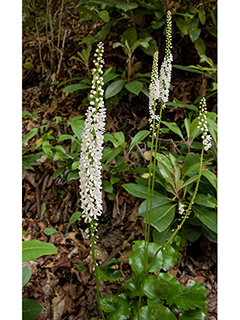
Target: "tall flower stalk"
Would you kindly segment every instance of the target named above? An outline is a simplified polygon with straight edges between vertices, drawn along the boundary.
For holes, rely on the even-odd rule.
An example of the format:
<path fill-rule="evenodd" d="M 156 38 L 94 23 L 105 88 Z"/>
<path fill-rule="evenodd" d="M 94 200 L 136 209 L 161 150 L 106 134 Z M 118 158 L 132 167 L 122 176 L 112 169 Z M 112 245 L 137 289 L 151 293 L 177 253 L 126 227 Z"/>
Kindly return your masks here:
<path fill-rule="evenodd" d="M 106 111 L 103 98 L 104 93 L 103 88 L 104 82 L 103 84 L 102 70 L 104 62 L 103 57 L 104 48 L 102 42 L 99 42 L 95 53 L 94 67 L 92 71 L 93 76 L 90 97 L 90 104 L 87 111 L 86 116 L 84 131 L 82 135 L 82 141 L 79 170 L 80 182 L 81 207 L 83 211 L 82 217 L 84 221 L 90 223 L 89 234 L 91 241 L 92 255 L 96 277 L 97 295 L 97 299 L 102 318 L 105 319 L 100 303 L 99 284 L 98 271 L 95 256 L 95 243 L 94 236 L 97 226 L 97 221 L 102 212 L 101 172 L 102 168 L 101 162 L 103 147 L 103 137 L 105 125 Z"/>
<path fill-rule="evenodd" d="M 138 320 L 139 318 L 139 312 L 141 304 L 141 299 L 143 292 L 143 288 L 146 277 L 147 278 L 149 270 L 148 265 L 148 249 L 150 234 L 150 230 L 151 216 L 152 206 L 154 187 L 156 164 L 156 154 L 158 147 L 160 147 L 159 141 L 160 127 L 161 121 L 162 111 L 165 107 L 165 103 L 168 102 L 170 85 L 171 80 L 172 62 L 173 59 L 171 51 L 172 45 L 172 27 L 171 12 L 168 10 L 166 20 L 166 41 L 165 56 L 158 74 L 158 51 L 154 53 L 153 64 L 149 89 L 149 112 L 150 116 L 149 119 L 150 127 L 152 131 L 152 138 L 150 158 L 149 172 L 148 189 L 147 197 L 146 214 L 145 237 L 145 272 L 144 277 L 141 288 L 141 294 L 139 298 L 138 305 Z M 160 109 L 159 114 L 156 114 L 157 104 L 160 104 Z M 152 169 L 152 163 L 153 151 L 155 155 L 153 162 L 153 172 Z M 155 146 L 154 143 L 154 138 L 156 138 L 155 141 Z"/>

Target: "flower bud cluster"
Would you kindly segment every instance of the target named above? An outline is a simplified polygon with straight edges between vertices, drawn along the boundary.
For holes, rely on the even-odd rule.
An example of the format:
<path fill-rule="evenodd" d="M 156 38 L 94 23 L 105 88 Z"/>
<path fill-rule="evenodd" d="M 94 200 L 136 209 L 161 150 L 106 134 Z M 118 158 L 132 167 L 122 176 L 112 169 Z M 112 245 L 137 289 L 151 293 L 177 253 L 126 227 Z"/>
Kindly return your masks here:
<path fill-rule="evenodd" d="M 179 214 L 182 215 L 184 214 L 185 210 L 184 209 L 185 205 L 181 203 L 179 203 L 178 210 Z"/>
<path fill-rule="evenodd" d="M 158 101 L 163 104 L 163 108 L 165 107 L 165 103 L 168 102 L 172 68 L 172 62 L 173 58 L 171 53 L 172 43 L 172 26 L 171 13 L 172 12 L 168 11 L 166 21 L 167 19 L 166 34 L 166 43 L 165 56 L 160 69 L 160 76 L 158 73 L 158 51 L 154 53 L 153 64 L 151 76 L 151 80 L 149 88 L 149 109 L 150 117 L 149 119 L 150 127 L 153 128 L 153 119 L 155 119 L 156 127 L 158 126 L 159 117 L 156 113 L 154 108 L 154 104 Z"/>
<path fill-rule="evenodd" d="M 212 138 L 210 134 L 208 134 L 207 119 L 206 114 L 207 112 L 206 99 L 207 98 L 203 97 L 200 102 L 199 109 L 200 107 L 199 118 L 198 116 L 199 122 L 199 124 L 197 128 L 201 130 L 202 136 L 201 135 L 203 146 L 204 144 L 204 150 L 206 151 L 210 149 L 212 145 L 211 140 Z"/>
<path fill-rule="evenodd" d="M 101 162 L 103 147 L 103 137 L 105 126 L 106 111 L 103 99 L 104 92 L 103 87 L 104 84 L 102 75 L 103 73 L 102 69 L 104 64 L 103 55 L 104 50 L 102 42 L 99 42 L 96 51 L 94 55 L 96 59 L 93 61 L 95 66 L 92 71 L 93 77 L 90 95 L 90 104 L 87 111 L 86 116 L 84 131 L 82 135 L 82 141 L 79 170 L 80 182 L 81 208 L 83 209 L 83 213 L 82 217 L 85 218 L 85 222 L 89 222 L 101 215 L 102 211 L 101 173 L 102 167 Z"/>

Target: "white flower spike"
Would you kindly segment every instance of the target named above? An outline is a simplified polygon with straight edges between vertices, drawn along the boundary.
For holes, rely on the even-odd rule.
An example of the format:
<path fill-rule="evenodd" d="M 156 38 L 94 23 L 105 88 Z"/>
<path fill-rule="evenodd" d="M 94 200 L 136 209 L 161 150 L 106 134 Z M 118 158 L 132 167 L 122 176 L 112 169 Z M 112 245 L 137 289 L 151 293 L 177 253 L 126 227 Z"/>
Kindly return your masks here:
<path fill-rule="evenodd" d="M 203 97 L 202 98 L 199 105 L 200 110 L 198 120 L 199 118 L 199 124 L 197 128 L 201 130 L 202 134 L 201 139 L 202 137 L 202 142 L 204 146 L 204 150 L 206 151 L 210 149 L 212 145 L 211 140 L 212 139 L 211 135 L 208 134 L 207 119 L 206 115 L 207 111 L 206 103 L 206 99 L 207 98 Z"/>
<path fill-rule="evenodd" d="M 102 167 L 101 162 L 103 147 L 103 136 L 105 128 L 106 109 L 105 108 L 103 98 L 103 85 L 104 85 L 102 76 L 103 72 L 102 70 L 104 62 L 102 57 L 104 52 L 103 43 L 99 41 L 95 55 L 96 60 L 94 60 L 95 67 L 92 71 L 93 75 L 92 85 L 92 89 L 90 93 L 90 104 L 87 111 L 86 116 L 84 131 L 82 135 L 82 145 L 81 150 L 79 172 L 80 182 L 81 207 L 83 210 L 83 217 L 85 222 L 90 222 L 98 219 L 102 212 L 101 171 Z"/>

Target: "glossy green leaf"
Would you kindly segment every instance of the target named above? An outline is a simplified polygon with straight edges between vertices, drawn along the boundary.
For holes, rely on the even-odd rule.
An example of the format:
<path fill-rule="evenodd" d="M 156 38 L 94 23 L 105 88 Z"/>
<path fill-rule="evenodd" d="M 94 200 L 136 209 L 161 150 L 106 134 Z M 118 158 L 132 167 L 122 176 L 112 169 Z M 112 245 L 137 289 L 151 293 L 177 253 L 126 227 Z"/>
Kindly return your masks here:
<path fill-rule="evenodd" d="M 195 176 L 192 176 L 183 183 L 182 188 L 183 188 L 189 185 L 195 181 L 197 181 L 198 177 L 198 175 L 193 175 Z"/>
<path fill-rule="evenodd" d="M 74 223 L 82 216 L 82 212 L 78 211 L 77 211 L 73 213 L 71 217 L 69 222 L 69 226 Z"/>
<path fill-rule="evenodd" d="M 203 170 L 201 174 L 202 176 L 206 177 L 208 181 L 212 184 L 212 185 L 217 191 L 217 179 L 216 175 L 212 172 L 208 170 Z"/>
<path fill-rule="evenodd" d="M 195 198 L 194 200 L 194 204 L 195 202 L 196 204 L 211 208 L 215 208 L 217 205 L 217 201 L 214 197 L 209 194 L 202 194 L 198 193 Z"/>
<path fill-rule="evenodd" d="M 161 250 L 159 251 L 155 260 L 149 272 L 158 271 L 156 270 L 161 269 L 168 270 L 171 266 L 172 268 L 177 260 L 178 253 L 170 244 L 165 247 L 165 250 Z M 132 248 L 132 251 L 129 256 L 129 263 L 134 271 L 137 275 L 141 275 L 144 273 L 145 255 L 145 241 L 134 241 L 134 244 Z M 148 266 L 150 265 L 155 254 L 157 250 L 161 244 L 149 242 L 148 249 Z"/>
<path fill-rule="evenodd" d="M 116 80 L 107 87 L 105 93 L 105 99 L 109 99 L 109 98 L 114 96 L 118 94 L 122 89 L 123 87 L 126 82 L 126 80 Z"/>
<path fill-rule="evenodd" d="M 194 45 L 197 51 L 199 56 L 201 55 L 205 55 L 206 51 L 206 47 L 204 42 L 202 38 L 200 36 L 195 42 L 194 40 Z"/>
<path fill-rule="evenodd" d="M 161 122 L 165 125 L 172 131 L 178 135 L 183 139 L 184 139 L 181 131 L 178 126 L 175 122 L 169 122 L 163 121 Z"/>
<path fill-rule="evenodd" d="M 35 128 L 33 129 L 24 136 L 22 140 L 22 144 L 23 144 L 35 136 L 38 132 L 38 128 Z"/>
<path fill-rule="evenodd" d="M 106 159 L 103 158 L 102 161 L 105 162 L 105 159 L 106 161 L 107 159 L 106 164 L 110 163 L 113 159 L 115 159 L 116 156 L 123 150 L 122 147 L 118 146 L 120 147 L 115 148 L 117 149 L 110 150 L 110 151 L 107 155 Z"/>
<path fill-rule="evenodd" d="M 200 27 L 199 29 L 198 26 L 199 22 L 198 18 L 194 18 L 190 23 L 188 23 L 187 27 L 190 38 L 192 42 L 196 41 L 200 35 L 201 31 Z"/>
<path fill-rule="evenodd" d="M 125 137 L 123 133 L 124 132 L 116 132 L 115 131 L 114 136 L 118 142 L 122 143 L 121 144 L 125 142 Z"/>
<path fill-rule="evenodd" d="M 72 121 L 71 119 L 71 121 L 67 123 L 70 124 L 72 129 L 74 133 L 77 137 L 80 142 L 82 139 L 82 134 L 84 131 L 84 120 L 80 120 Z"/>
<path fill-rule="evenodd" d="M 217 233 L 217 213 L 208 209 L 207 209 L 202 206 L 201 207 L 194 205 L 192 209 L 194 213 L 204 225 L 205 225 L 211 230 L 216 233 Z"/>
<path fill-rule="evenodd" d="M 27 284 L 31 277 L 32 273 L 33 272 L 29 269 L 28 268 L 27 266 L 26 266 L 22 268 L 22 287 L 23 287 Z"/>
<path fill-rule="evenodd" d="M 66 167 L 67 166 L 64 166 L 59 168 L 53 173 L 52 178 L 55 179 L 63 172 L 65 171 Z"/>
<path fill-rule="evenodd" d="M 206 318 L 207 312 L 207 308 L 198 309 L 198 308 L 194 310 L 190 310 L 182 312 L 179 315 L 179 320 L 205 320 Z"/>
<path fill-rule="evenodd" d="M 44 232 L 46 235 L 51 235 L 55 233 L 56 233 L 60 232 L 53 228 L 46 228 L 45 227 Z"/>
<path fill-rule="evenodd" d="M 106 10 L 102 10 L 104 11 L 100 11 L 98 14 L 101 19 L 106 22 L 109 22 L 110 18 L 109 16 L 109 12 Z"/>
<path fill-rule="evenodd" d="M 150 131 L 146 130 L 142 130 L 138 132 L 137 133 L 132 140 L 129 148 L 129 151 L 133 149 L 136 145 L 141 143 L 143 139 L 147 137 L 149 135 Z"/>
<path fill-rule="evenodd" d="M 126 191 L 135 196 L 143 199 L 147 199 L 148 192 L 148 188 L 145 186 L 137 184 L 129 183 L 125 184 L 122 185 L 122 186 Z M 154 197 L 158 197 L 162 195 L 160 194 L 154 190 L 153 195 Z"/>
<path fill-rule="evenodd" d="M 125 43 L 127 39 L 127 42 L 130 48 L 134 45 L 133 44 L 137 41 L 137 32 L 136 28 L 132 27 L 129 27 L 123 32 L 122 37 L 122 43 L 126 44 Z"/>
<path fill-rule="evenodd" d="M 187 239 L 193 243 L 194 242 L 201 236 L 202 232 L 202 226 L 194 226 L 189 223 L 186 221 L 183 226 L 182 229 L 184 234 L 186 235 Z"/>
<path fill-rule="evenodd" d="M 178 161 L 172 154 L 169 154 L 170 159 L 172 163 L 174 169 L 175 185 L 176 183 L 176 182 L 180 180 L 180 169 Z"/>
<path fill-rule="evenodd" d="M 154 197 L 152 201 L 152 205 L 151 220 L 150 222 L 152 226 L 154 226 L 160 233 L 164 230 L 170 225 L 174 218 L 175 214 L 175 209 L 176 203 L 175 203 L 168 198 L 160 194 L 158 197 Z M 139 208 L 138 215 L 139 216 L 146 216 L 146 212 L 147 200 L 146 200 L 141 203 L 141 204 Z M 149 205 L 150 207 L 150 203 L 149 201 Z"/>
<path fill-rule="evenodd" d="M 202 24 L 204 25 L 206 21 L 206 13 L 204 9 L 199 9 L 198 16 L 199 19 Z"/>
<path fill-rule="evenodd" d="M 22 320 L 35 320 L 35 319 L 44 309 L 38 302 L 33 299 L 23 299 L 22 302 Z"/>
<path fill-rule="evenodd" d="M 155 228 L 154 227 L 153 234 L 153 241 L 156 243 L 164 243 L 168 241 L 166 240 L 169 240 L 173 233 L 172 229 L 173 230 L 175 231 L 177 227 L 177 223 L 176 218 L 169 226 L 169 227 L 164 230 L 165 231 L 160 232 Z"/>
<path fill-rule="evenodd" d="M 188 33 L 188 27 L 186 21 L 181 18 L 175 18 L 175 23 L 176 21 L 177 26 L 184 35 L 187 35 Z"/>
<path fill-rule="evenodd" d="M 67 174 L 66 179 L 67 183 L 71 183 L 72 179 L 73 180 L 79 179 L 79 170 L 73 170 L 75 171 L 71 171 Z"/>
<path fill-rule="evenodd" d="M 182 169 L 182 176 L 184 176 L 190 173 L 190 172 L 192 173 L 191 176 L 196 174 L 197 173 L 196 169 L 198 168 L 198 163 L 200 163 L 200 156 L 198 154 L 188 153 L 186 157 L 185 158 L 184 163 Z M 196 168 L 195 166 L 196 164 Z"/>
<path fill-rule="evenodd" d="M 130 10 L 134 9 L 138 7 L 138 4 L 136 3 L 118 3 L 117 5 L 116 3 L 116 8 L 123 10 L 125 12 L 129 10 Z"/>
<path fill-rule="evenodd" d="M 141 294 L 141 286 L 143 279 L 143 275 L 139 275 L 135 273 L 133 273 L 125 280 L 125 284 L 128 290 L 129 289 L 131 292 L 129 294 L 130 297 L 140 296 Z"/>
<path fill-rule="evenodd" d="M 178 300 L 178 296 L 182 294 L 181 285 L 174 276 L 167 273 L 160 273 L 147 278 L 144 284 L 144 292 L 149 299 L 153 300 L 159 298 L 163 300 L 166 300 L 169 305 L 173 304 L 174 303 Z"/>
<path fill-rule="evenodd" d="M 81 83 L 77 84 L 70 85 L 68 86 L 63 89 L 63 92 L 72 92 L 85 89 L 89 89 L 90 87 L 91 86 Z"/>
<path fill-rule="evenodd" d="M 123 276 L 120 270 L 112 268 L 114 266 L 120 266 L 121 262 L 115 258 L 108 261 L 105 267 L 98 267 L 98 273 L 99 279 L 101 279 L 104 281 L 115 281 L 119 278 L 122 278 Z"/>
<path fill-rule="evenodd" d="M 160 304 L 153 306 L 145 306 L 141 308 L 139 314 L 139 319 L 137 314 L 134 318 L 134 320 L 158 320 L 162 319 L 167 320 L 176 320 L 176 319 L 174 315 L 170 310 L 170 309 Z"/>
<path fill-rule="evenodd" d="M 212 242 L 217 243 L 217 233 L 214 232 L 208 228 L 204 225 L 202 227 L 202 232 L 205 237 Z"/>
<path fill-rule="evenodd" d="M 47 255 L 57 254 L 58 252 L 56 248 L 52 243 L 48 243 L 42 242 L 38 240 L 34 239 L 35 240 L 25 241 L 22 244 L 22 261 L 24 262 L 34 260 L 40 257 L 40 256 Z"/>
<path fill-rule="evenodd" d="M 75 137 L 72 136 L 68 134 L 64 134 L 60 136 L 58 140 L 58 142 L 60 142 L 68 139 L 75 140 Z"/>
<path fill-rule="evenodd" d="M 107 180 L 103 180 L 102 183 L 102 187 L 104 191 L 108 193 L 112 193 L 113 191 L 113 187 L 109 181 Z"/>
<path fill-rule="evenodd" d="M 143 83 L 139 81 L 135 80 L 132 81 L 125 84 L 125 88 L 132 93 L 136 94 L 137 96 L 140 93 L 143 87 Z"/>
<path fill-rule="evenodd" d="M 197 307 L 201 308 L 205 306 L 206 306 L 207 299 L 206 299 L 204 295 L 205 295 L 207 291 L 203 284 L 199 282 L 191 280 L 189 286 L 181 286 L 182 294 L 178 298 L 176 302 L 175 302 L 177 306 L 178 307 L 185 310 L 194 309 Z"/>
<path fill-rule="evenodd" d="M 184 124 L 186 129 L 188 140 L 190 137 L 190 120 L 187 118 L 184 119 Z"/>
<path fill-rule="evenodd" d="M 131 309 L 128 302 L 120 295 L 116 296 L 107 296 L 103 298 L 101 298 L 100 303 L 103 310 L 104 311 L 110 313 L 107 318 L 107 320 L 116 320 L 116 319 L 120 320 L 124 320 L 128 319 L 131 313 Z"/>
<path fill-rule="evenodd" d="M 81 263 L 73 264 L 79 272 L 82 272 L 85 268 L 85 264 L 83 262 L 79 262 Z"/>

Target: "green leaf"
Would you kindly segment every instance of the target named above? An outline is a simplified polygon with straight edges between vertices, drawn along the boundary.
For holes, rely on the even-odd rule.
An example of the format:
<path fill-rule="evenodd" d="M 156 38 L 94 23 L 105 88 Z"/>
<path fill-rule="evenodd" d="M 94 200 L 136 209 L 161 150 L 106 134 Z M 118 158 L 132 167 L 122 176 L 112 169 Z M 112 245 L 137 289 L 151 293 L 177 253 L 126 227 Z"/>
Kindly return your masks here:
<path fill-rule="evenodd" d="M 140 131 L 136 134 L 131 142 L 129 149 L 129 151 L 133 149 L 136 145 L 141 143 L 144 138 L 145 138 L 149 135 L 150 131 L 146 130 L 142 130 Z"/>
<path fill-rule="evenodd" d="M 122 89 L 123 87 L 126 82 L 126 80 L 116 80 L 107 87 L 105 93 L 105 99 L 109 99 L 109 98 L 114 96 L 118 94 Z"/>
<path fill-rule="evenodd" d="M 143 87 L 143 83 L 139 81 L 135 80 L 132 81 L 127 83 L 126 82 L 125 86 L 127 90 L 137 95 L 138 97 L 138 95 L 141 91 Z"/>
<path fill-rule="evenodd" d="M 122 147 L 118 146 L 120 147 L 115 148 L 117 149 L 111 150 L 110 151 L 107 155 L 106 160 L 104 157 L 102 160 L 103 162 L 107 161 L 106 162 L 105 164 L 107 165 L 109 163 L 123 150 Z"/>
<path fill-rule="evenodd" d="M 180 179 L 180 169 L 178 161 L 172 154 L 169 154 L 170 159 L 174 168 L 174 173 L 175 181 L 175 185 Z"/>
<path fill-rule="evenodd" d="M 82 13 L 83 12 L 98 20 L 99 20 L 99 16 L 98 15 L 94 10 L 89 10 L 91 9 L 86 8 L 86 6 L 79 6 L 75 8 L 79 13 Z"/>
<path fill-rule="evenodd" d="M 77 269 L 80 273 L 81 272 L 85 269 L 85 264 L 83 262 L 79 262 L 81 263 L 73 264 Z"/>
<path fill-rule="evenodd" d="M 161 122 L 165 125 L 172 131 L 178 135 L 183 139 L 184 139 L 181 131 L 178 126 L 175 122 L 169 122 L 163 121 Z"/>
<path fill-rule="evenodd" d="M 115 281 L 119 278 L 122 278 L 123 276 L 120 270 L 114 269 L 110 267 L 115 266 L 120 266 L 121 262 L 118 260 L 114 258 L 114 259 L 109 260 L 106 265 L 106 267 L 98 267 L 98 273 L 99 279 L 101 279 L 104 281 Z"/>
<path fill-rule="evenodd" d="M 183 189 L 185 187 L 192 183 L 198 179 L 198 175 L 193 175 L 195 176 L 191 176 L 191 178 L 187 179 L 182 186 Z"/>
<path fill-rule="evenodd" d="M 32 299 L 23 299 L 22 302 L 22 320 L 35 320 L 35 319 L 44 309 L 38 302 Z"/>
<path fill-rule="evenodd" d="M 145 306 L 141 307 L 139 314 L 139 320 L 158 320 L 162 319 L 167 320 L 176 320 L 175 316 L 174 315 L 169 309 L 170 308 L 166 307 L 159 303 L 158 305 L 150 306 Z M 137 314 L 134 318 L 134 320 L 138 320 L 138 316 Z"/>
<path fill-rule="evenodd" d="M 60 136 L 58 140 L 58 142 L 60 142 L 68 139 L 75 140 L 75 139 L 72 135 L 66 134 L 64 134 Z"/>
<path fill-rule="evenodd" d="M 118 319 L 120 320 L 124 320 L 128 319 L 131 313 L 131 309 L 128 302 L 120 295 L 116 296 L 107 296 L 103 298 L 101 298 L 100 303 L 103 310 L 104 311 L 110 313 L 107 318 L 107 320 L 114 320 Z"/>
<path fill-rule="evenodd" d="M 202 24 L 204 25 L 206 21 L 206 13 L 204 9 L 199 9 L 198 16 L 199 19 Z"/>
<path fill-rule="evenodd" d="M 159 298 L 163 300 L 166 300 L 169 305 L 173 304 L 174 302 L 178 301 L 178 296 L 182 294 L 181 285 L 174 276 L 167 273 L 160 273 L 147 278 L 144 285 L 144 292 L 149 299 L 153 300 Z"/>
<path fill-rule="evenodd" d="M 204 206 L 199 207 L 195 205 L 194 205 L 192 209 L 194 213 L 204 225 L 205 225 L 211 230 L 216 233 L 217 233 L 217 215 L 215 211 L 212 211 L 203 207 Z"/>
<path fill-rule="evenodd" d="M 194 175 L 198 172 L 195 170 L 199 167 L 198 164 L 200 164 L 200 156 L 197 154 L 188 153 L 186 157 L 185 158 L 184 163 L 182 169 L 182 176 L 184 176 L 190 173 L 191 172 L 193 172 L 194 173 L 190 175 Z"/>
<path fill-rule="evenodd" d="M 122 186 L 126 191 L 135 196 L 139 198 L 147 199 L 148 189 L 146 186 L 138 185 L 140 184 L 126 183 L 128 184 L 123 184 Z M 153 195 L 154 197 L 158 197 L 162 195 L 154 190 Z M 150 190 L 150 194 L 151 196 L 151 192 Z"/>
<path fill-rule="evenodd" d="M 28 268 L 27 266 L 26 266 L 22 268 L 22 287 L 23 287 L 27 284 L 31 277 L 32 273 L 33 272 L 29 269 Z"/>
<path fill-rule="evenodd" d="M 217 243 L 217 233 L 214 232 L 205 226 L 202 226 L 203 231 L 202 232 L 205 237 L 209 240 L 215 243 Z"/>
<path fill-rule="evenodd" d="M 193 243 L 194 242 L 199 238 L 202 233 L 202 226 L 195 226 L 191 224 L 186 221 L 183 226 L 182 228 L 183 232 L 187 237 L 187 239 Z"/>
<path fill-rule="evenodd" d="M 177 25 L 177 26 L 181 32 L 185 35 L 189 34 L 188 33 L 188 27 L 186 21 L 181 18 L 176 18 L 175 21 Z"/>
<path fill-rule="evenodd" d="M 103 80 L 104 84 L 105 84 L 114 79 L 118 77 L 119 77 L 119 75 L 114 73 L 109 73 L 105 75 L 103 75 Z"/>
<path fill-rule="evenodd" d="M 133 45 L 137 40 L 137 32 L 136 28 L 132 27 L 129 27 L 123 32 L 122 37 L 122 43 L 124 43 L 125 45 L 126 40 L 128 44 L 131 49 Z"/>
<path fill-rule="evenodd" d="M 27 69 L 31 69 L 29 70 L 34 69 L 34 64 L 33 66 L 32 62 L 27 62 L 23 64 L 23 67 Z"/>
<path fill-rule="evenodd" d="M 59 168 L 53 173 L 52 178 L 55 179 L 64 171 L 65 171 L 66 167 L 67 166 L 64 166 Z"/>
<path fill-rule="evenodd" d="M 160 232 L 164 231 L 171 223 L 173 221 L 175 214 L 175 209 L 176 203 L 175 203 L 169 199 L 161 195 L 157 196 L 159 197 L 154 197 L 152 201 L 152 205 L 151 220 L 150 222 L 152 226 L 153 226 Z M 146 216 L 146 212 L 147 200 L 146 200 L 141 203 L 141 204 L 139 208 L 138 215 L 139 216 Z"/>
<path fill-rule="evenodd" d="M 199 37 L 201 32 L 201 29 L 198 28 L 199 21 L 198 18 L 194 18 L 190 23 L 188 23 L 187 27 L 190 38 L 192 42 L 196 41 Z"/>
<path fill-rule="evenodd" d="M 194 40 L 194 45 L 197 51 L 199 56 L 201 55 L 205 55 L 206 51 L 206 47 L 204 42 L 202 38 L 200 36 L 195 42 Z"/>
<path fill-rule="evenodd" d="M 141 294 L 141 284 L 143 281 L 143 276 L 141 275 L 135 274 L 137 273 L 133 273 L 125 280 L 125 284 L 128 290 L 129 289 L 131 292 L 129 294 L 130 297 L 140 296 Z"/>
<path fill-rule="evenodd" d="M 80 162 L 79 161 L 75 161 L 72 163 L 71 170 L 75 170 L 79 168 L 80 164 Z"/>
<path fill-rule="evenodd" d="M 112 193 L 113 191 L 113 187 L 109 181 L 105 180 L 103 180 L 102 183 L 102 187 L 104 191 L 108 193 Z"/>
<path fill-rule="evenodd" d="M 110 182 L 112 186 L 113 185 L 117 183 L 119 180 L 120 182 L 120 178 L 118 177 L 113 176 L 110 178 Z"/>
<path fill-rule="evenodd" d="M 175 302 L 177 306 L 178 307 L 185 310 L 194 309 L 197 307 L 201 308 L 205 306 L 206 306 L 207 299 L 206 299 L 204 295 L 205 295 L 207 291 L 203 284 L 199 282 L 191 280 L 190 282 L 190 286 L 181 286 L 182 294 L 178 298 L 176 302 Z"/>
<path fill-rule="evenodd" d="M 138 7 L 138 4 L 136 3 L 118 3 L 117 5 L 116 3 L 116 8 L 123 10 L 124 10 L 125 13 L 126 11 L 134 9 Z"/>
<path fill-rule="evenodd" d="M 44 203 L 42 203 L 41 206 L 41 216 L 43 216 L 45 212 L 46 208 L 46 204 Z"/>
<path fill-rule="evenodd" d="M 106 22 L 109 22 L 110 19 L 109 14 L 107 10 L 102 10 L 104 11 L 100 11 L 98 14 L 101 19 Z"/>
<path fill-rule="evenodd" d="M 91 86 L 81 83 L 77 84 L 70 85 L 68 86 L 63 89 L 63 92 L 72 92 L 85 89 L 89 89 L 90 87 Z"/>
<path fill-rule="evenodd" d="M 123 133 L 124 132 L 116 132 L 115 131 L 114 136 L 119 143 L 120 141 L 120 145 L 121 144 L 125 142 L 125 137 Z"/>
<path fill-rule="evenodd" d="M 209 194 L 200 194 L 198 193 L 195 198 L 194 200 L 194 204 L 195 202 L 196 204 L 211 208 L 215 208 L 217 205 L 217 201 L 214 197 Z"/>
<path fill-rule="evenodd" d="M 195 310 L 191 310 L 182 312 L 179 314 L 179 320 L 204 320 L 206 319 L 207 311 L 208 310 L 196 309 Z"/>
<path fill-rule="evenodd" d="M 67 123 L 70 124 L 72 129 L 74 133 L 77 137 L 80 142 L 82 139 L 82 134 L 84 131 L 84 120 L 80 120 L 72 121 L 71 119 L 71 121 Z"/>
<path fill-rule="evenodd" d="M 176 261 L 177 261 L 178 253 L 169 243 L 165 248 L 165 250 L 160 250 L 157 255 L 157 256 L 149 272 L 157 271 L 158 269 L 162 269 L 166 271 L 171 267 L 173 267 Z M 129 262 L 134 272 L 138 275 L 143 275 L 145 267 L 145 241 L 134 241 L 134 244 L 132 248 L 132 251 L 129 256 Z M 148 247 L 148 268 L 151 263 L 154 256 L 157 250 L 161 244 L 149 242 Z"/>
<path fill-rule="evenodd" d="M 55 233 L 56 233 L 60 232 L 58 231 L 53 228 L 45 228 L 44 231 L 45 234 L 50 236 L 51 235 Z"/>
<path fill-rule="evenodd" d="M 77 211 L 73 213 L 71 217 L 69 222 L 69 226 L 74 223 L 82 216 L 82 212 L 78 211 Z"/>
<path fill-rule="evenodd" d="M 35 129 L 32 129 L 29 133 L 24 136 L 22 140 L 22 144 L 23 144 L 35 136 L 38 132 L 38 128 L 33 128 Z"/>
<path fill-rule="evenodd" d="M 211 183 L 213 187 L 217 190 L 217 179 L 216 175 L 212 172 L 208 170 L 203 170 L 201 174 L 202 176 L 206 177 L 207 180 Z"/>
<path fill-rule="evenodd" d="M 34 239 L 35 240 L 25 241 L 22 244 L 22 261 L 24 262 L 34 260 L 40 257 L 40 256 L 47 255 L 57 254 L 58 252 L 56 248 L 52 243 L 48 243 L 42 242 L 38 240 Z"/>
<path fill-rule="evenodd" d="M 186 129 L 188 140 L 190 137 L 190 120 L 187 118 L 184 119 L 184 124 Z"/>
<path fill-rule="evenodd" d="M 71 183 L 72 180 L 79 179 L 79 170 L 73 170 L 75 171 L 71 171 L 67 174 L 66 179 L 67 183 Z"/>

